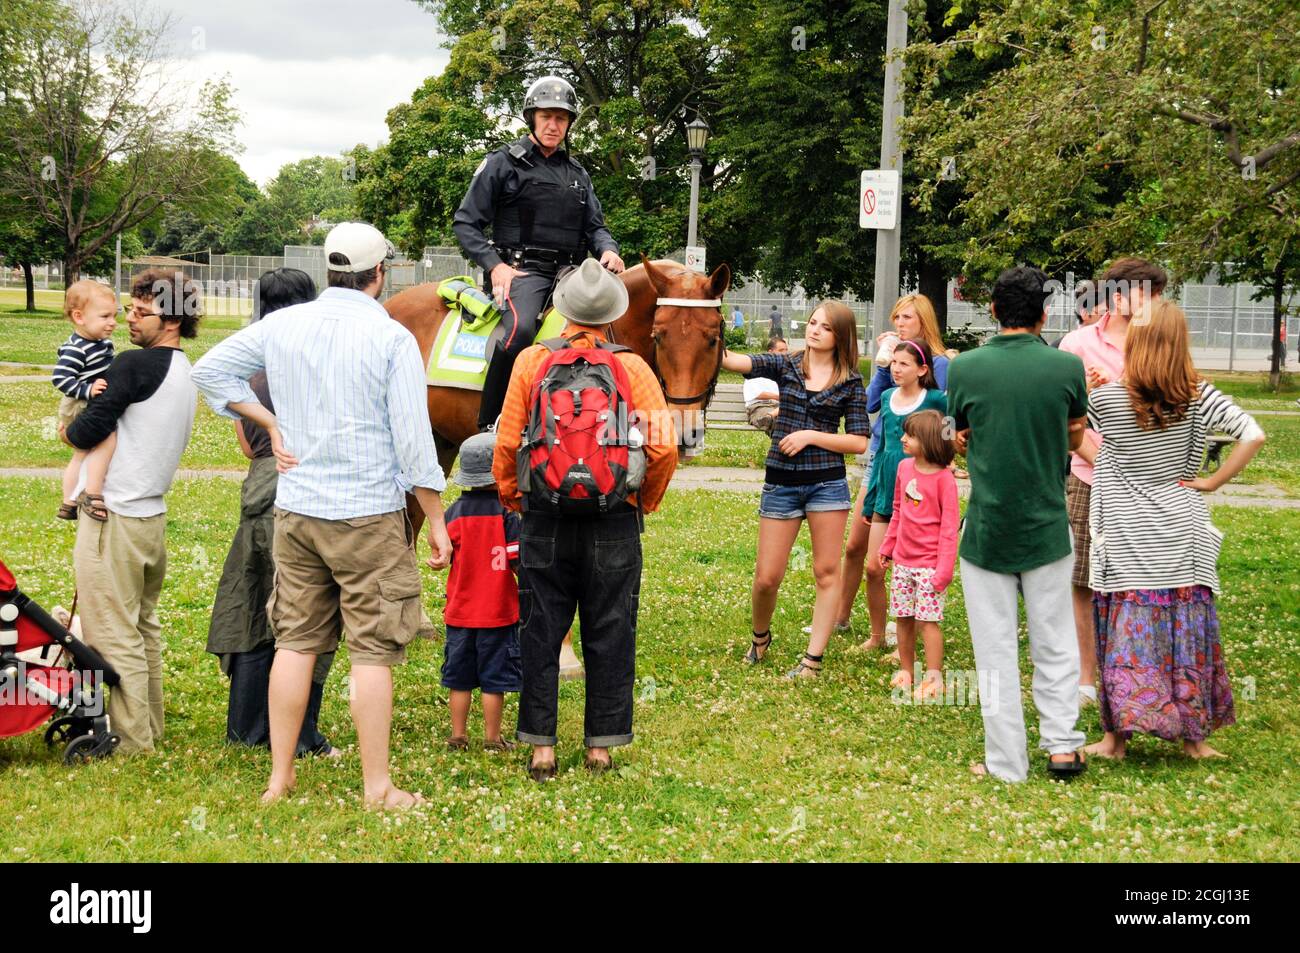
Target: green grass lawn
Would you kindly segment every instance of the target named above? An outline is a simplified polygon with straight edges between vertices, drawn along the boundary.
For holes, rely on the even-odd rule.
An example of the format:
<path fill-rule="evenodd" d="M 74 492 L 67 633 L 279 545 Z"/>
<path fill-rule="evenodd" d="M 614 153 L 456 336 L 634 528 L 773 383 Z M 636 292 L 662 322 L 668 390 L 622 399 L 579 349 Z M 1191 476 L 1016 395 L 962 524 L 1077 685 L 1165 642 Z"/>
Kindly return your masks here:
<path fill-rule="evenodd" d="M 755 555 L 755 496 L 671 491 L 662 512 L 649 517 L 640 615 L 635 745 L 617 752 L 619 771 L 595 780 L 580 768 L 582 682 L 561 686 L 559 779 L 542 787 L 525 778 L 523 751 L 493 757 L 476 750 L 482 723 L 471 721 L 472 751 L 448 753 L 446 694 L 438 685 L 441 643 L 417 643 L 395 679 L 394 778 L 431 798 L 430 807 L 400 817 L 369 814 L 360 807 L 359 763 L 345 696 L 346 652 L 330 677 L 320 721 L 332 742 L 353 748 L 342 762 L 304 761 L 295 797 L 270 809 L 258 806 L 269 755 L 224 744 L 225 681 L 203 647 L 214 588 L 238 509 L 238 486 L 222 480 L 179 483 L 169 498 L 169 569 L 160 609 L 166 640 L 167 739 L 157 755 L 65 769 L 34 734 L 0 741 L 0 796 L 14 822 L 0 832 L 0 856 L 12 860 L 750 860 L 1294 860 L 1300 726 L 1293 694 L 1300 667 L 1300 513 L 1217 509 L 1214 516 L 1227 535 L 1221 568 L 1225 589 L 1219 608 L 1240 723 L 1213 736 L 1230 760 L 1199 764 L 1174 756 L 1174 746 L 1139 737 L 1122 765 L 1098 763 L 1071 785 L 1048 782 L 1037 754 L 1031 782 L 1016 787 L 968 777 L 966 765 L 983 752 L 978 707 L 910 707 L 891 704 L 888 666 L 832 643 L 822 680 L 792 685 L 779 677 L 798 657 L 813 601 L 806 531 L 781 595 L 770 663 L 752 670 L 739 663 L 748 639 L 748 595 Z M 0 479 L 0 551 L 26 590 L 47 607 L 71 598 L 72 528 L 51 518 L 58 494 L 50 480 Z M 958 584 L 945 621 L 949 670 L 974 668 Z M 439 620 L 443 581 L 426 568 L 425 607 Z M 1083 720 L 1090 739 L 1100 734 L 1095 713 Z"/>
<path fill-rule="evenodd" d="M 0 361 L 53 365 L 57 358 L 57 349 L 71 334 L 72 326 L 59 311 L 31 313 L 23 312 L 0 312 Z M 198 338 L 184 342 L 184 348 L 194 361 L 220 340 L 242 327 L 245 319 L 239 317 L 214 315 L 201 318 Z M 132 347 L 124 315 L 119 315 L 118 325 L 112 339 L 118 352 Z"/>

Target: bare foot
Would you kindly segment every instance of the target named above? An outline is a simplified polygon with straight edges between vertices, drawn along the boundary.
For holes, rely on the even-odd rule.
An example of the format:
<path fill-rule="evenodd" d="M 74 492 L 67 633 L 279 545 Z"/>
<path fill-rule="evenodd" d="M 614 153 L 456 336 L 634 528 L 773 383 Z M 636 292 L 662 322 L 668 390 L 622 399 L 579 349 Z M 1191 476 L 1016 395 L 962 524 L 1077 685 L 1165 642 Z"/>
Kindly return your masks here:
<path fill-rule="evenodd" d="M 882 649 L 886 647 L 885 637 L 873 635 L 855 647 L 859 651 L 874 651 Z"/>
<path fill-rule="evenodd" d="M 364 802 L 367 809 L 395 810 L 406 810 L 427 803 L 421 794 L 404 791 L 390 785 L 382 797 L 366 797 Z"/>
<path fill-rule="evenodd" d="M 900 688 L 911 689 L 913 684 L 913 678 L 911 673 L 904 670 L 900 670 L 891 678 L 890 687 L 892 689 Z"/>
<path fill-rule="evenodd" d="M 1122 762 L 1126 754 L 1126 743 L 1111 733 L 1106 733 L 1101 740 L 1082 748 L 1085 754 Z"/>
<path fill-rule="evenodd" d="M 295 777 L 291 775 L 287 782 L 279 782 L 274 779 L 268 783 L 267 787 L 261 796 L 261 803 L 266 804 L 271 804 L 287 796 L 293 790 L 295 783 Z"/>
<path fill-rule="evenodd" d="M 969 764 L 969 769 L 971 774 L 977 777 L 982 777 L 989 776 L 989 772 L 986 766 L 983 762 Z"/>
<path fill-rule="evenodd" d="M 1225 754 L 1216 750 L 1211 747 L 1204 741 L 1184 741 L 1184 753 L 1193 759 L 1222 758 L 1227 758 Z"/>

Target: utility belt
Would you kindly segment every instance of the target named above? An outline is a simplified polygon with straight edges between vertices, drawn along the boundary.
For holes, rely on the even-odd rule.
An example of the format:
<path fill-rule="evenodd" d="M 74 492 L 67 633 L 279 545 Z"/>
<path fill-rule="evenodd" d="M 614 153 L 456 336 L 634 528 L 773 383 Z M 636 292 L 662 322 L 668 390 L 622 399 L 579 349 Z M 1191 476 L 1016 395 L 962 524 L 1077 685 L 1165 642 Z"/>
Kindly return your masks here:
<path fill-rule="evenodd" d="M 587 256 L 587 249 L 568 250 L 533 246 L 523 246 L 510 248 L 499 248 L 498 252 L 506 262 L 514 267 L 525 265 L 543 265 L 556 268 L 572 265 L 579 265 Z"/>

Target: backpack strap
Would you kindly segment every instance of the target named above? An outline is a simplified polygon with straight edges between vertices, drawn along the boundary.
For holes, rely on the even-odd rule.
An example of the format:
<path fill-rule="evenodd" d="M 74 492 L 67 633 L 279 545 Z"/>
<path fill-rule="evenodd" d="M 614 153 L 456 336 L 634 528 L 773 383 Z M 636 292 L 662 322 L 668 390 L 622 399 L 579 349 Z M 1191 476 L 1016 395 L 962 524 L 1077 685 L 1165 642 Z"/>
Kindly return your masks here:
<path fill-rule="evenodd" d="M 629 352 L 632 350 L 630 347 L 612 342 L 598 341 L 597 346 L 598 348 L 612 353 Z"/>
<path fill-rule="evenodd" d="M 535 342 L 544 345 L 550 352 L 556 352 L 563 349 L 572 347 L 571 343 L 566 339 L 562 337 L 557 337 Z"/>

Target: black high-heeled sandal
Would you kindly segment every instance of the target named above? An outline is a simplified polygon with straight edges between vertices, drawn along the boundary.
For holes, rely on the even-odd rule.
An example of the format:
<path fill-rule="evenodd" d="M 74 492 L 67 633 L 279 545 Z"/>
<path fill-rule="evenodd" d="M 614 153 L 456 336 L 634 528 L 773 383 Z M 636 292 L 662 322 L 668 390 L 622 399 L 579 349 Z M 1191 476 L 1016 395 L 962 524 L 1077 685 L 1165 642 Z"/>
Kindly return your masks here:
<path fill-rule="evenodd" d="M 766 650 L 770 647 L 772 640 L 772 634 L 770 629 L 763 633 L 753 633 L 751 646 L 744 657 L 744 662 L 749 665 L 757 664 L 762 661 L 766 654 Z M 763 655 L 758 654 L 760 649 L 764 650 Z"/>
<path fill-rule="evenodd" d="M 793 669 L 786 674 L 786 678 L 793 680 L 800 678 L 817 678 L 822 670 L 822 656 L 813 656 L 805 652 L 800 660 Z M 805 672 L 810 673 L 805 676 Z"/>

